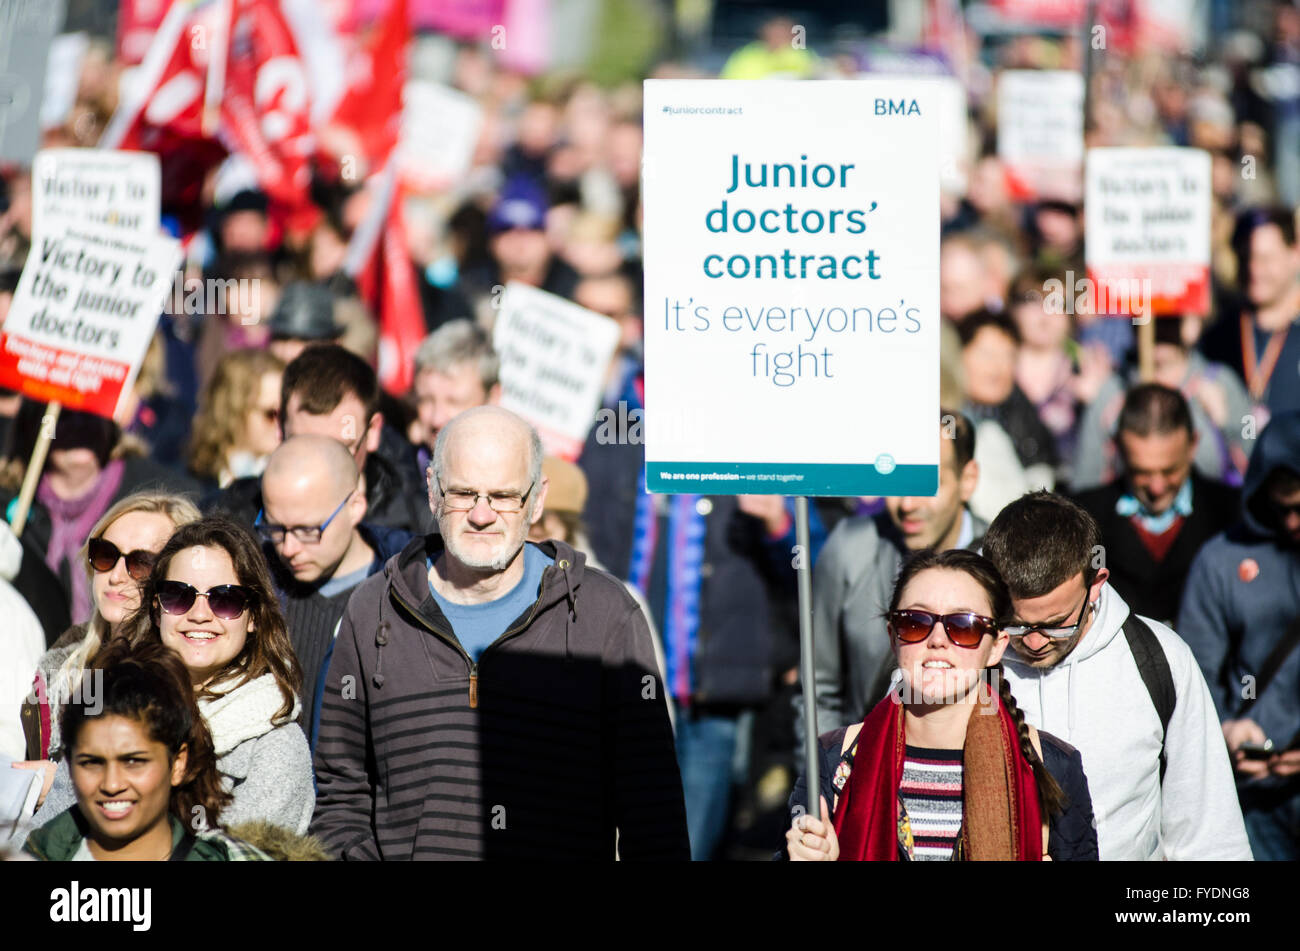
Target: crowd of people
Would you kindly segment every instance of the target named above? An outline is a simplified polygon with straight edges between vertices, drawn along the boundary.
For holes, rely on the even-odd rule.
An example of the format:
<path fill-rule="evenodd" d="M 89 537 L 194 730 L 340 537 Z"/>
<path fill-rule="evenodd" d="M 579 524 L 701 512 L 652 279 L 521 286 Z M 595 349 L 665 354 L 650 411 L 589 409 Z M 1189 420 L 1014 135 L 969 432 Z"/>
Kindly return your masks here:
<path fill-rule="evenodd" d="M 1261 70 L 1300 65 L 1300 8 L 1281 1 L 1263 25 L 1216 37 L 1212 55 L 1108 53 L 1093 68 L 1089 146 L 1182 144 L 1212 154 L 1212 313 L 1157 318 L 1149 372 L 1139 369 L 1137 326 L 1126 316 L 1052 307 L 1045 289 L 1086 270 L 1080 199 L 1022 193 L 996 151 L 993 87 L 1005 68 L 1080 68 L 1079 40 L 1026 36 L 964 56 L 970 138 L 962 188 L 944 184 L 940 250 L 942 341 L 939 490 L 932 498 L 817 498 L 809 507 L 820 808 L 810 808 L 804 763 L 794 501 L 777 496 L 649 495 L 639 438 L 607 439 L 594 423 L 575 463 L 545 453 L 535 428 L 505 408 L 492 328 L 502 287 L 516 281 L 559 295 L 618 323 L 620 340 L 605 377 L 600 412 L 654 419 L 643 398 L 640 89 L 549 75 L 527 84 L 481 43 L 448 44 L 448 82 L 478 103 L 485 118 L 467 177 L 433 194 L 403 195 L 409 268 L 426 337 L 413 354 L 404 392 L 380 386 L 380 316 L 344 259 L 376 193 L 329 156 L 313 167 L 314 226 L 295 231 L 270 197 L 222 166 L 172 218 L 199 221 L 182 277 L 255 282 L 259 292 L 220 313 L 164 313 L 141 370 L 112 419 L 63 409 L 20 538 L 0 522 L 1 753 L 40 777 L 5 851 L 41 859 L 727 859 L 1268 859 L 1300 857 L 1300 269 L 1297 98 L 1256 81 Z M 855 55 L 790 46 L 791 21 L 773 20 L 716 73 L 725 78 L 858 76 Z M 32 243 L 30 169 L 0 167 L 0 322 Z M 39 401 L 0 392 L 0 501 L 13 507 L 49 411 Z M 115 105 L 112 54 L 93 46 L 72 112 L 46 143 L 90 145 Z M 667 61 L 652 76 L 708 76 L 693 62 Z"/>

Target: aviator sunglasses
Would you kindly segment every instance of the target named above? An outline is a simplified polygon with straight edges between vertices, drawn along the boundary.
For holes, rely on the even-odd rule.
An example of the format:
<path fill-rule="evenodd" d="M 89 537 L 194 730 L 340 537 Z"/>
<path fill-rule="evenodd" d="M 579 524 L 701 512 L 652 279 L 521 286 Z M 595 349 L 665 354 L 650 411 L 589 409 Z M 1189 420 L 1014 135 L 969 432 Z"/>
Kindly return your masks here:
<path fill-rule="evenodd" d="M 977 647 L 985 635 L 996 636 L 998 632 L 998 625 L 993 619 L 969 612 L 942 615 L 918 610 L 896 610 L 887 614 L 889 630 L 902 643 L 910 644 L 919 643 L 927 639 L 936 622 L 941 622 L 948 638 L 954 645 L 969 649 Z"/>
<path fill-rule="evenodd" d="M 184 615 L 191 609 L 199 596 L 205 597 L 213 614 L 222 620 L 233 620 L 241 616 L 254 600 L 254 593 L 249 589 L 236 584 L 218 585 L 202 593 L 189 584 L 173 580 L 164 580 L 158 583 L 156 595 L 159 604 L 166 613 L 173 615 Z"/>
<path fill-rule="evenodd" d="M 87 552 L 88 560 L 95 571 L 102 573 L 111 572 L 121 558 L 125 558 L 127 572 L 132 579 L 138 582 L 146 579 L 149 575 L 157 557 L 155 553 L 142 549 L 124 553 L 115 545 L 101 537 L 89 539 Z"/>

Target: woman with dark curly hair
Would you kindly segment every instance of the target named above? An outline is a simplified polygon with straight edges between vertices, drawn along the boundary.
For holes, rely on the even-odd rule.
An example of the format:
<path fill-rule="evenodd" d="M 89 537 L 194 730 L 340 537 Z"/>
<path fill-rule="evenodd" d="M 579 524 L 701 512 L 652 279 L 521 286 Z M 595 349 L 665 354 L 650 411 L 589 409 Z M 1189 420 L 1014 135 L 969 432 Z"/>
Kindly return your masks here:
<path fill-rule="evenodd" d="M 62 725 L 77 803 L 29 835 L 24 848 L 27 853 L 41 860 L 150 861 L 217 861 L 265 859 L 261 852 L 215 828 L 232 798 L 223 788 L 211 737 L 194 698 L 186 670 L 176 654 L 158 644 L 131 645 L 118 637 L 95 655 L 73 700 L 63 708 Z"/>

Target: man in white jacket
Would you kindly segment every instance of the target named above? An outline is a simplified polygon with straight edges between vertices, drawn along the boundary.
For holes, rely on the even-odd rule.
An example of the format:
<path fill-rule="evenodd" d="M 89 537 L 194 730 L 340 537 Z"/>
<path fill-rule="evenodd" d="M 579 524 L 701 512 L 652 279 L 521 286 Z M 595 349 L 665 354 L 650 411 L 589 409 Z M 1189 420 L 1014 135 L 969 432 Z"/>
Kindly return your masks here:
<path fill-rule="evenodd" d="M 1168 626 L 1143 618 L 1132 633 L 1124 631 L 1130 608 L 1108 583 L 1099 528 L 1087 512 L 1061 496 L 1035 491 L 1008 505 L 988 528 L 983 551 L 997 567 L 1010 587 L 1015 615 L 1006 626 L 1013 648 L 1002 661 L 1009 685 L 1028 722 L 1067 741 L 1080 751 L 1092 796 L 1101 860 L 1251 860 L 1251 856 L 1223 736 L 1208 688 L 1190 649 Z M 1141 638 L 1156 659 L 1146 664 L 1148 678 L 1172 686 L 1174 701 L 1166 730 L 1155 701 L 1160 689 L 1147 686 L 1129 638 Z M 1169 673 L 1155 674 L 1161 653 Z"/>

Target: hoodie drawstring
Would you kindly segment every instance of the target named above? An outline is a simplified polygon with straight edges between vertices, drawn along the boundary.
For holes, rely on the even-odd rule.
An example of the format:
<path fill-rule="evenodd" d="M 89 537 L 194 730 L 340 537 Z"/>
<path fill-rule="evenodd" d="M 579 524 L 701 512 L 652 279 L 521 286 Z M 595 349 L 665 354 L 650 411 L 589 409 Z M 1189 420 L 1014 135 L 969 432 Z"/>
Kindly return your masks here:
<path fill-rule="evenodd" d="M 1072 656 L 1066 672 L 1067 680 L 1067 736 L 1073 738 L 1075 734 L 1076 686 L 1076 679 L 1073 675 L 1076 659 Z"/>
<path fill-rule="evenodd" d="M 383 647 L 388 643 L 389 622 L 386 613 L 391 609 L 387 597 L 380 601 L 380 623 L 375 634 L 376 654 L 376 664 L 372 682 L 377 689 L 382 688 L 385 680 L 382 670 Z"/>
<path fill-rule="evenodd" d="M 557 564 L 561 571 L 565 581 L 566 591 L 566 599 L 568 603 L 568 611 L 566 615 L 565 634 L 565 656 L 566 662 L 571 661 L 570 632 L 572 623 L 576 621 L 576 595 L 573 590 L 569 573 L 570 562 L 566 559 L 560 559 Z"/>

